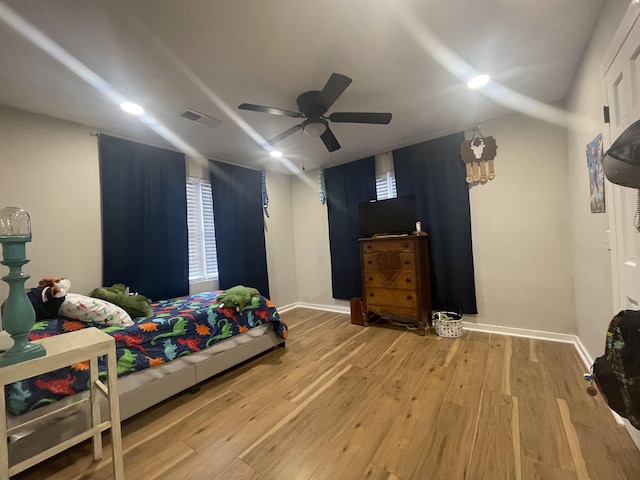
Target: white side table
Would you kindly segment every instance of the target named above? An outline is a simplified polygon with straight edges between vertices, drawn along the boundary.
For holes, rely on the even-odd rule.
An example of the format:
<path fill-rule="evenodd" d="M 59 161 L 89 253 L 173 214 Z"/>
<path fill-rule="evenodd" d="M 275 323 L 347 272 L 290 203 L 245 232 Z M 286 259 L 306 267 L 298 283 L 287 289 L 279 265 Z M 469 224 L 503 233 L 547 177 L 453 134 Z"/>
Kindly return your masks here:
<path fill-rule="evenodd" d="M 94 327 L 46 338 L 35 341 L 45 346 L 46 352 L 45 356 L 0 368 L 0 382 L 2 389 L 0 396 L 0 447 L 0 480 L 7 480 L 12 476 L 93 436 L 94 461 L 102 458 L 102 439 L 101 432 L 111 429 L 111 438 L 114 478 L 118 480 L 124 479 L 124 475 L 117 377 L 115 339 Z M 7 437 L 13 433 L 7 430 L 4 386 L 20 380 L 28 378 L 71 365 L 89 359 L 90 369 L 90 397 L 92 425 L 90 429 L 46 450 L 35 456 L 9 467 Z M 108 400 L 110 412 L 110 419 L 100 423 L 100 399 L 98 392 L 104 395 Z M 102 356 L 106 356 L 108 377 L 106 386 L 98 377 L 98 358 Z"/>

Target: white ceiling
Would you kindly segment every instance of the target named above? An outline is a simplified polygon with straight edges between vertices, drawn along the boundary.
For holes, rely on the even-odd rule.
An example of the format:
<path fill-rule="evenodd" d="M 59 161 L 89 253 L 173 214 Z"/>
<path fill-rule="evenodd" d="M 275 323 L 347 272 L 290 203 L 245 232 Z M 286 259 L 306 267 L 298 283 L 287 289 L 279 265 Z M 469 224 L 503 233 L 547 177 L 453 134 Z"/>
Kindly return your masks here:
<path fill-rule="evenodd" d="M 342 163 L 472 127 L 517 108 L 536 109 L 532 101 L 547 104 L 564 99 L 604 0 L 116 0 L 0 0 L 0 104 L 80 123 L 106 133 L 248 166 L 283 171 L 288 160 L 297 169 Z M 389 125 L 331 123 L 331 128 L 343 148 L 329 154 L 320 139 L 297 132 L 276 145 L 286 155 L 282 163 L 270 158 L 260 143 L 299 123 L 298 119 L 236 109 L 244 102 L 297 111 L 296 98 L 302 91 L 321 90 L 333 71 L 354 79 L 327 113 L 342 111 L 392 112 L 393 118 Z M 195 124 L 178 116 L 188 108 L 222 121 L 214 129 Z M 469 90 L 464 83 L 477 70 L 491 75 L 493 82 L 482 92 Z M 123 112 L 116 103 L 124 97 L 142 105 L 148 114 L 142 121 Z"/>

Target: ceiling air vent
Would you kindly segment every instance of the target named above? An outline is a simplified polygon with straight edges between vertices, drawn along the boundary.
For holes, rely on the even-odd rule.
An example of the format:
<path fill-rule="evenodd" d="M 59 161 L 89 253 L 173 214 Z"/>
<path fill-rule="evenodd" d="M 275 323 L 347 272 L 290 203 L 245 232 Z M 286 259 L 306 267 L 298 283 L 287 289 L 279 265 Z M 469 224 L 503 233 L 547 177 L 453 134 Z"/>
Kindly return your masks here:
<path fill-rule="evenodd" d="M 200 125 L 212 128 L 216 126 L 222 122 L 217 119 L 207 115 L 197 112 L 193 110 L 187 110 L 179 115 L 184 118 Z"/>

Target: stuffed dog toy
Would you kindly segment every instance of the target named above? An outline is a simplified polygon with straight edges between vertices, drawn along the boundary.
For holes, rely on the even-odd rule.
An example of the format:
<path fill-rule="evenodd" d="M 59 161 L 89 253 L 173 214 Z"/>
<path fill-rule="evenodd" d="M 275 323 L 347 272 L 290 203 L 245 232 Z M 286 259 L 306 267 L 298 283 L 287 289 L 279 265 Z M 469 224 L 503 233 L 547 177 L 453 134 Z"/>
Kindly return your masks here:
<path fill-rule="evenodd" d="M 33 305 L 36 315 L 36 321 L 53 318 L 57 315 L 59 307 L 63 302 L 72 282 L 65 278 L 46 278 L 39 281 L 38 287 L 27 290 L 27 296 Z"/>

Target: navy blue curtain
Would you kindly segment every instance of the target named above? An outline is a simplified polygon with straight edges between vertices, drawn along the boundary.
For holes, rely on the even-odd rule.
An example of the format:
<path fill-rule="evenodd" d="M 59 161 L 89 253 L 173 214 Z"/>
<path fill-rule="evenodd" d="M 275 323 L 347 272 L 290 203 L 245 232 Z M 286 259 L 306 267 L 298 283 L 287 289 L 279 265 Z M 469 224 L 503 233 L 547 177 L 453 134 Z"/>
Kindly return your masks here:
<path fill-rule="evenodd" d="M 261 172 L 224 163 L 209 160 L 209 168 L 214 209 L 214 217 L 220 289 L 227 289 L 237 285 L 243 285 L 255 288 L 264 296 L 269 297 L 269 287 L 267 267 L 262 196 L 262 177 Z"/>
<path fill-rule="evenodd" d="M 330 251 L 331 257 L 332 290 L 334 299 L 348 299 L 362 296 L 362 287 L 359 251 L 359 203 L 376 199 L 375 176 L 375 160 L 373 156 L 364 159 L 331 168 L 325 169 L 324 174 L 328 214 Z"/>
<path fill-rule="evenodd" d="M 186 174 L 185 159 L 183 154 L 101 134 L 99 138 L 99 153 L 102 214 L 103 270 L 103 286 L 110 286 L 116 283 L 122 283 L 155 301 L 185 295 L 189 293 L 188 272 L 188 241 L 186 195 Z"/>
<path fill-rule="evenodd" d="M 472 245 L 469 188 L 465 180 L 466 175 L 464 163 L 460 160 L 460 147 L 465 138 L 462 132 L 393 151 L 395 176 L 397 184 L 398 195 L 415 194 L 418 218 L 422 223 L 422 229 L 428 233 L 431 274 L 431 284 L 433 308 L 437 310 L 447 310 L 473 314 L 477 312 Z"/>

